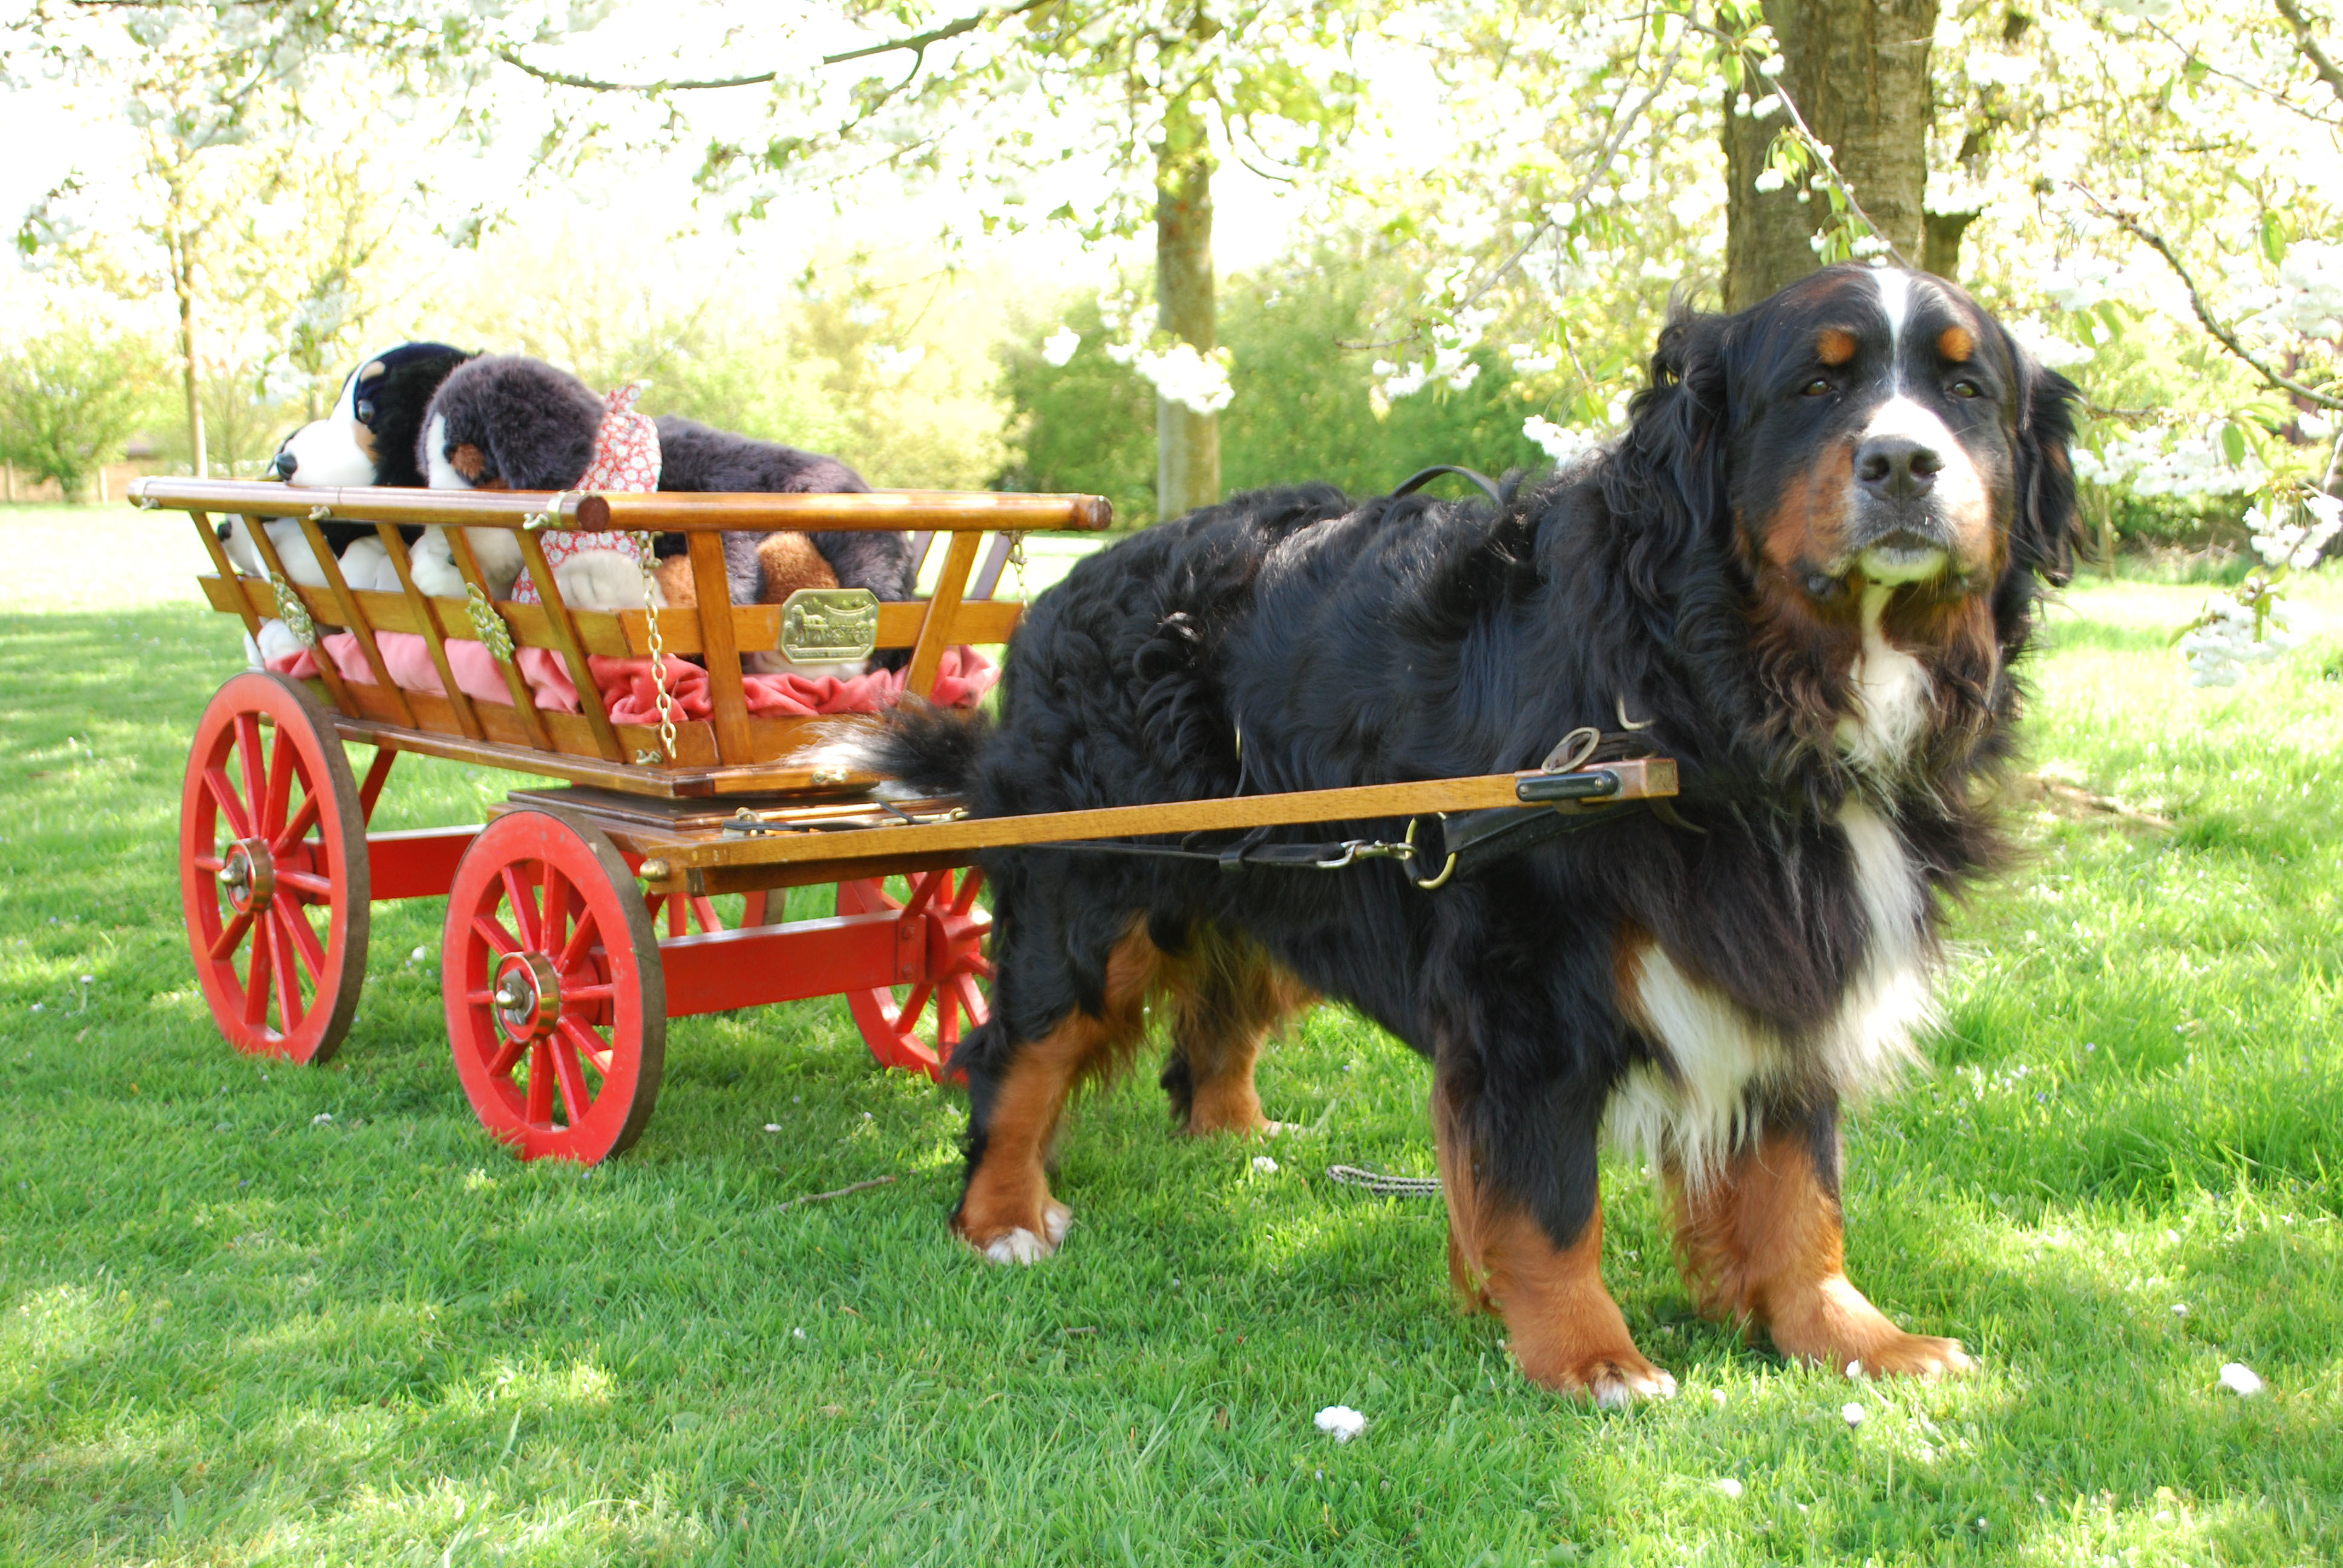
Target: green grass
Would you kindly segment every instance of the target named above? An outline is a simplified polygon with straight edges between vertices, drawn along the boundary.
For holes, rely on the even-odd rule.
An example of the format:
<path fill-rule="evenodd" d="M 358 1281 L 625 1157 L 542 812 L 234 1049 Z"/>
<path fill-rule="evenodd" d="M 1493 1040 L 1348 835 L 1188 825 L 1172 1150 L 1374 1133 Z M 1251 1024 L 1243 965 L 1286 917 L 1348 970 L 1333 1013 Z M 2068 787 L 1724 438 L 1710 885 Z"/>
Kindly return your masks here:
<path fill-rule="evenodd" d="M 1242 1146 L 1172 1141 L 1154 1091 L 1134 1083 L 1081 1108 L 1056 1181 L 1081 1221 L 1061 1259 L 1031 1271 L 983 1268 L 945 1236 L 963 1109 L 952 1096 L 872 1066 L 841 1003 L 798 1004 L 676 1024 L 657 1120 L 633 1153 L 596 1171 L 517 1164 L 478 1129 L 452 1077 L 431 967 L 437 902 L 380 907 L 360 1020 L 334 1064 L 302 1070 L 236 1057 L 213 1032 L 189 970 L 175 883 L 176 793 L 191 722 L 236 658 L 232 626 L 190 608 L 0 615 L 0 1563 L 2312 1563 L 2343 1559 L 2343 1074 L 2337 1054 L 2343 670 L 2331 636 L 2236 693 L 2188 692 L 2162 638 L 2205 590 L 2129 583 L 2076 589 L 2036 668 L 2035 765 L 2173 824 L 2023 806 L 2028 863 L 1967 905 L 1934 1070 L 1858 1113 L 1848 1129 L 1851 1271 L 1911 1327 L 1965 1337 L 1986 1368 L 1951 1386 L 1858 1386 L 1786 1365 L 1692 1316 L 1651 1191 L 1629 1171 L 1611 1171 L 1607 1275 L 1644 1348 L 1682 1380 L 1672 1404 L 1602 1416 L 1524 1385 L 1499 1349 L 1500 1327 L 1449 1308 L 1437 1204 L 1368 1198 L 1324 1181 L 1332 1161 L 1427 1171 L 1423 1069 L 1354 1017 L 1320 1011 L 1262 1069 L 1270 1114 L 1307 1124 L 1259 1174 Z M 410 759 L 394 776 L 385 826 L 466 821 L 513 779 Z M 1366 1436 L 1337 1448 L 1311 1422 L 1335 1402 L 1370 1415 Z M 783 1201 L 883 1173 L 894 1186 L 784 1211 Z M 2269 1381 L 2247 1402 L 2214 1386 L 2230 1359 Z M 2322 583 L 2309 596 L 2334 627 L 2343 594 Z"/>

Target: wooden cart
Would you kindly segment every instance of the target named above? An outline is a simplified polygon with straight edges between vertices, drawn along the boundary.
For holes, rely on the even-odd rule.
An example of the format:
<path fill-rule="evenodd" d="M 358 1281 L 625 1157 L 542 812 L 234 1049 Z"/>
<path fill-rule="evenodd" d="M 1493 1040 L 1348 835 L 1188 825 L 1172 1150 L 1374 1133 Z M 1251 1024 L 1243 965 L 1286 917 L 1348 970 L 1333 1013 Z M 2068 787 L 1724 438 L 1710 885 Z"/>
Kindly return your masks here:
<path fill-rule="evenodd" d="M 348 1031 L 366 970 L 368 911 L 376 900 L 447 896 L 440 971 L 456 1070 L 482 1124 L 522 1156 L 597 1161 L 631 1145 L 653 1111 L 669 1018 L 841 994 L 879 1062 L 943 1077 L 956 1041 L 985 1018 L 987 914 L 971 856 L 986 848 L 1513 808 L 1583 811 L 1674 792 L 1674 767 L 1659 759 L 1560 774 L 1512 774 L 1007 819 L 966 819 L 955 801 L 880 801 L 877 778 L 806 764 L 810 719 L 753 717 L 741 674 L 744 655 L 783 651 L 792 608 L 730 603 L 721 530 L 911 529 L 915 554 L 944 551 L 930 598 L 876 607 L 875 646 L 910 650 L 906 690 L 927 696 L 951 647 L 1006 642 L 1023 606 L 994 596 L 1017 540 L 1030 529 L 1102 529 L 1110 512 L 1100 498 L 906 492 L 834 496 L 578 495 L 294 488 L 274 484 L 147 478 L 132 488 L 136 505 L 187 511 L 215 565 L 202 589 L 252 633 L 278 618 L 316 638 L 347 631 L 367 679 L 348 676 L 321 648 L 311 679 L 247 668 L 219 688 L 198 722 L 183 792 L 180 849 L 183 898 L 197 975 L 220 1030 L 238 1050 L 313 1062 L 328 1057 Z M 546 528 L 684 534 L 698 602 L 695 608 L 592 612 L 564 604 L 539 540 Z M 392 764 L 402 751 L 484 764 L 561 781 L 511 795 L 483 825 L 370 834 L 367 826 Z M 709 716 L 664 726 L 614 723 L 599 701 L 589 657 L 651 658 L 705 666 Z M 403 584 L 399 594 L 350 589 L 319 529 L 327 522 L 373 524 Z M 465 528 L 512 529 L 540 604 L 492 600 Z M 401 525 L 442 529 L 469 589 L 465 599 L 427 598 L 416 585 Z M 581 697 L 576 713 L 541 707 L 520 667 L 528 648 L 550 650 Z M 386 633 L 420 636 L 442 691 L 398 688 L 382 646 Z M 478 642 L 502 674 L 509 703 L 467 697 L 451 666 L 451 649 Z M 260 520 L 297 518 L 324 584 L 297 585 Z M 769 894 L 819 883 L 837 886 L 833 916 L 769 921 Z M 237 575 L 215 529 L 228 516 L 246 517 L 267 578 Z M 362 780 L 344 755 L 347 740 L 377 749 Z M 712 899 L 745 894 L 741 919 L 727 930 Z"/>

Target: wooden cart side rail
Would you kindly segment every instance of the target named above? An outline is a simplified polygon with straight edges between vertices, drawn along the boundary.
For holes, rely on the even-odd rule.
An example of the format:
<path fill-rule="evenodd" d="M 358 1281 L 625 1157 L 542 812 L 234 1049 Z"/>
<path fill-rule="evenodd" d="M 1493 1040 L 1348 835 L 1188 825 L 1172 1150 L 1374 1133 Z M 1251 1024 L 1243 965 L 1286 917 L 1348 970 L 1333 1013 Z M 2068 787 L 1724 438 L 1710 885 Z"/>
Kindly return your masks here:
<path fill-rule="evenodd" d="M 520 529 L 552 510 L 555 527 L 595 531 L 639 530 L 668 532 L 769 531 L 774 529 L 990 531 L 995 529 L 1100 531 L 1111 526 L 1111 507 L 1101 497 L 896 490 L 852 494 L 625 494 L 422 490 L 374 487 L 292 487 L 274 483 L 151 477 L 134 481 L 128 497 L 136 506 L 278 517 L 323 508 L 326 520 L 415 525 L 447 524 Z"/>
<path fill-rule="evenodd" d="M 428 633 L 434 624 L 442 640 L 479 640 L 463 599 L 422 598 L 433 618 L 427 624 L 415 597 L 372 590 L 352 590 L 351 599 L 374 630 Z M 649 611 L 571 611 L 584 652 L 608 657 L 645 658 L 649 652 Z M 1019 600 L 962 600 L 950 616 L 944 644 L 998 644 L 1007 642 L 1026 608 Z M 271 586 L 255 578 L 203 576 L 196 581 L 215 609 L 267 618 L 277 614 Z M 923 599 L 881 604 L 876 644 L 880 648 L 916 648 L 932 601 Z M 517 646 L 558 648 L 561 646 L 546 606 L 500 600 L 497 606 Z M 744 653 L 779 648 L 780 606 L 759 605 L 731 608 L 735 647 Z M 700 608 L 682 608 L 659 611 L 664 648 L 670 655 L 700 655 L 705 651 Z M 295 588 L 319 625 L 340 626 L 343 613 L 333 593 L 320 588 Z"/>
<path fill-rule="evenodd" d="M 626 849 L 665 862 L 667 875 L 648 879 L 650 891 L 681 890 L 692 873 L 720 869 L 744 874 L 752 867 L 783 868 L 798 860 L 839 865 L 860 859 L 949 855 L 1023 845 L 1305 824 L 1387 819 L 1436 813 L 1522 807 L 1524 784 L 1554 777 L 1533 771 L 1170 803 L 828 831 L 775 832 L 727 837 L 672 835 L 636 825 L 602 824 Z M 1623 802 L 1672 797 L 1679 788 L 1675 762 L 1664 758 L 1601 763 L 1584 771 L 1614 775 L 1619 788 L 1599 800 L 1554 803 L 1546 808 L 1574 816 L 1599 812 Z"/>

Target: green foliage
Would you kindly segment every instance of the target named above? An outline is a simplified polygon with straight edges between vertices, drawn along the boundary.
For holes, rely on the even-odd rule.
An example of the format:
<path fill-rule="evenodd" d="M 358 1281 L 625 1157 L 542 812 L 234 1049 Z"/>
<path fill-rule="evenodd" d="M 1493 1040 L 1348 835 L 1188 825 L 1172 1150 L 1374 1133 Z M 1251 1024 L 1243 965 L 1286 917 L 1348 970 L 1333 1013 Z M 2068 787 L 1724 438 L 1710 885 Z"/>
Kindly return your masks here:
<path fill-rule="evenodd" d="M 100 467 L 120 457 L 125 442 L 153 412 L 161 367 L 152 347 L 126 335 L 108 334 L 85 325 L 70 325 L 25 341 L 0 357 L 0 457 L 40 481 L 55 480 L 68 498 L 78 498 Z"/>
<path fill-rule="evenodd" d="M 1392 403 L 1380 418 L 1370 398 L 1372 350 L 1342 347 L 1359 338 L 1372 280 L 1364 268 L 1331 262 L 1283 275 L 1232 279 L 1222 286 L 1221 340 L 1232 350 L 1234 400 L 1220 418 L 1223 492 L 1312 480 L 1329 480 L 1354 495 L 1380 494 L 1424 466 L 1452 462 L 1496 475 L 1544 463 L 1542 451 L 1520 433 L 1524 417 L 1539 409 L 1491 350 L 1475 350 L 1482 374 L 1463 392 L 1437 386 Z M 1099 492 L 1114 502 L 1118 519 L 1133 527 L 1154 520 L 1153 393 L 1136 374 L 1109 358 L 1096 306 L 1087 298 L 1072 304 L 1062 318 L 1083 340 L 1064 367 L 1049 367 L 1037 346 L 1056 322 L 1028 326 L 1024 340 L 1004 350 L 1003 390 L 1010 407 L 1011 460 L 998 482 L 1011 490 Z"/>

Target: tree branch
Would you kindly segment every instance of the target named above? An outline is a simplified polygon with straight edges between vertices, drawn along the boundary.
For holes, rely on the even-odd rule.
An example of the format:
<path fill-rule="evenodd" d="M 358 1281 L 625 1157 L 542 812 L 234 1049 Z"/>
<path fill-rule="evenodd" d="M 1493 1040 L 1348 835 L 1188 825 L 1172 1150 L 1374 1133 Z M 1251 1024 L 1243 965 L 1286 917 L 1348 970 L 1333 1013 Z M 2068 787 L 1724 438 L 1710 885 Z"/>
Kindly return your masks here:
<path fill-rule="evenodd" d="M 682 79 L 625 83 L 561 72 L 532 65 L 509 47 L 491 50 L 496 58 L 530 76 L 552 85 L 590 91 L 653 95 L 680 91 L 719 90 L 772 83 L 780 77 L 779 69 L 724 78 Z M 817 65 L 827 66 L 906 50 L 922 56 L 927 47 L 972 31 L 993 20 L 1005 20 L 1054 3 L 1058 0 L 1020 0 L 1017 4 L 977 12 L 923 33 L 822 56 Z"/>
<path fill-rule="evenodd" d="M 2339 101 L 2343 101 L 2343 73 L 2321 47 L 2298 0 L 2274 0 L 2277 8 L 2294 31 L 2303 53 L 2311 62 L 2317 74 Z"/>
<path fill-rule="evenodd" d="M 2079 182 L 2067 182 L 2101 213 L 2156 252 L 2164 259 L 2187 290 L 2193 311 L 2206 330 L 2234 356 L 2255 371 L 2270 387 L 2301 397 L 2328 409 L 2343 410 L 2343 397 L 2288 377 L 2249 351 L 2231 329 L 2217 319 L 2185 265 L 2165 238 L 2130 216 L 2110 206 Z"/>

